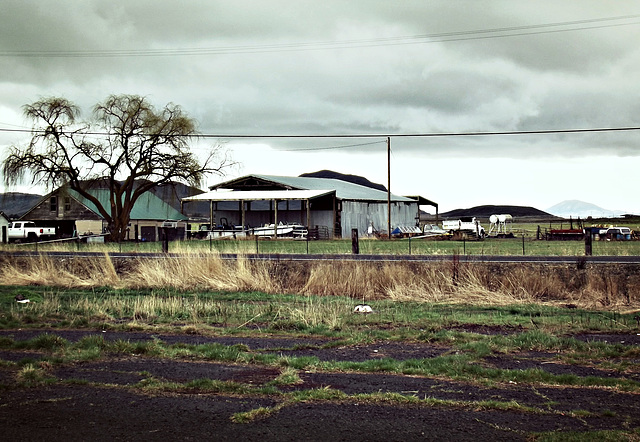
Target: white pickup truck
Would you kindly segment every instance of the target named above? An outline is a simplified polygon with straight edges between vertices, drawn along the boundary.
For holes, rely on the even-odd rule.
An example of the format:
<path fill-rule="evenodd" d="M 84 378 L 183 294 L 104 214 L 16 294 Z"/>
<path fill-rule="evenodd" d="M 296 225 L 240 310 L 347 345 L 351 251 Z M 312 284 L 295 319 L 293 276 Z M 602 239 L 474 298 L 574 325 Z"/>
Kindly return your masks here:
<path fill-rule="evenodd" d="M 474 217 L 461 217 L 460 219 L 454 220 L 442 220 L 442 229 L 449 232 L 453 233 L 456 231 L 463 231 L 468 232 L 472 235 L 480 238 L 484 238 L 485 234 L 485 229 L 480 225 L 478 220 Z"/>
<path fill-rule="evenodd" d="M 39 227 L 32 221 L 18 221 L 10 223 L 8 230 L 8 237 L 9 241 L 33 241 L 51 239 L 55 237 L 56 233 L 55 227 Z"/>

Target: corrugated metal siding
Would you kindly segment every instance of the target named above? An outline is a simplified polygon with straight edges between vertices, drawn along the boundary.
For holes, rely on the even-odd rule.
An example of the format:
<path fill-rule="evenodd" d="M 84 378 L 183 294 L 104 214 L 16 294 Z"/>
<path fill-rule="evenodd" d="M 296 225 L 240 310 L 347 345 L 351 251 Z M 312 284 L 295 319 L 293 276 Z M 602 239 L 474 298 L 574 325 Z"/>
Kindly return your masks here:
<path fill-rule="evenodd" d="M 333 232 L 333 225 L 334 221 L 333 216 L 333 211 L 329 210 L 318 210 L 311 212 L 311 220 L 310 227 L 320 226 L 321 227 L 327 227 L 329 232 Z"/>
<path fill-rule="evenodd" d="M 365 236 L 369 226 L 373 223 L 374 228 L 379 231 L 387 231 L 387 224 L 388 208 L 386 203 L 372 203 L 349 201 L 343 201 L 342 206 L 342 236 L 346 238 L 351 236 L 351 229 L 357 228 L 360 236 Z M 395 203 L 391 202 L 391 219 L 392 229 L 397 226 L 402 225 L 414 225 L 416 221 L 415 218 L 418 211 L 418 207 L 417 202 L 413 203 Z"/>

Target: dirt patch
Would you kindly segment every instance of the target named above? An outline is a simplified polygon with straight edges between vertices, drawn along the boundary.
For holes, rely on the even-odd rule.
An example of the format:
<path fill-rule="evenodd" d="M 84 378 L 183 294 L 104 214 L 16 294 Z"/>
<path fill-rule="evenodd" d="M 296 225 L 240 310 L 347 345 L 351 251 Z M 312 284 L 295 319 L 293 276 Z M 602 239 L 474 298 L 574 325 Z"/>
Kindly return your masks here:
<path fill-rule="evenodd" d="M 629 346 L 640 346 L 640 333 L 631 332 L 629 333 L 611 334 L 593 333 L 572 335 L 573 338 L 586 342 L 602 342 L 612 344 L 617 344 Z"/>
<path fill-rule="evenodd" d="M 391 341 L 382 341 L 364 345 L 341 346 L 333 348 L 301 348 L 297 347 L 291 350 L 280 350 L 279 353 L 286 356 L 309 356 L 316 357 L 321 360 L 330 361 L 340 361 L 361 362 L 374 359 L 380 359 L 389 358 L 397 360 L 419 359 L 436 357 L 449 350 L 445 347 L 427 344 L 411 342 L 411 343 Z"/>
<path fill-rule="evenodd" d="M 509 382 L 483 384 L 431 377 L 383 373 L 356 373 L 299 371 L 300 384 L 277 385 L 280 394 L 261 395 L 253 394 L 233 395 L 185 391 L 151 393 L 137 386 L 145 379 L 181 383 L 202 379 L 229 381 L 257 387 L 272 384 L 281 372 L 281 368 L 247 364 L 115 355 L 104 360 L 54 365 L 46 372 L 56 382 L 33 387 L 17 386 L 19 366 L 11 362 L 48 356 L 46 352 L 5 351 L 0 356 L 7 363 L 0 365 L 0 421 L 12 423 L 3 430 L 8 440 L 154 440 L 159 439 L 178 440 L 374 440 L 527 440 L 533 432 L 558 431 L 631 430 L 640 428 L 640 395 L 607 388 L 532 385 Z M 285 356 L 312 356 L 320 360 L 355 361 L 390 358 L 398 360 L 434 358 L 454 350 L 444 346 L 418 342 L 382 341 L 364 345 L 338 346 L 330 339 L 286 337 L 220 337 L 143 333 L 92 332 L 81 330 L 47 330 L 73 342 L 93 333 L 115 340 L 143 341 L 158 339 L 171 344 L 182 344 L 215 342 L 227 345 L 243 344 L 256 353 L 280 353 Z M 557 374 L 638 379 L 638 366 L 620 374 L 604 368 L 563 363 L 554 352 L 523 352 L 509 355 L 491 355 L 478 362 L 488 367 L 513 370 L 536 368 Z M 246 424 L 233 423 L 233 414 L 283 404 L 285 393 L 310 389 L 335 389 L 352 396 L 346 400 L 319 400 L 285 404 L 278 411 Z M 399 403 L 394 401 L 377 403 L 354 395 L 375 393 L 396 393 L 421 399 L 429 398 L 446 402 Z M 0 335 L 18 340 L 30 339 L 40 334 L 41 330 L 3 330 Z M 480 405 L 492 401 L 514 405 L 503 409 Z M 515 406 L 530 407 L 527 412 Z"/>

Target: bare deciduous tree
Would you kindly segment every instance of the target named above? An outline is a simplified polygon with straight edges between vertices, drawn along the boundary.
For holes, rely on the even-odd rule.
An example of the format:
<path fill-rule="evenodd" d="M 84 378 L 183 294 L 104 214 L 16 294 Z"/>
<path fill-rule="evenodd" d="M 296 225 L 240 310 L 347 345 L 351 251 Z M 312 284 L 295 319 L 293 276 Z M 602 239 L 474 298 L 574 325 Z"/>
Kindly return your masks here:
<path fill-rule="evenodd" d="M 30 142 L 25 146 L 11 146 L 3 164 L 4 180 L 7 185 L 15 185 L 30 177 L 32 184 L 39 183 L 51 189 L 61 186 L 68 186 L 93 203 L 107 223 L 111 240 L 124 240 L 132 208 L 140 196 L 160 184 L 179 182 L 198 187 L 208 173 L 222 174 L 225 168 L 233 164 L 218 145 L 213 147 L 204 161 L 199 161 L 189 148 L 189 141 L 197 135 L 195 121 L 186 115 L 179 106 L 170 103 L 158 111 L 143 97 L 132 95 L 113 95 L 94 107 L 91 120 L 80 121 L 80 109 L 73 103 L 63 98 L 53 97 L 40 100 L 24 107 L 25 115 L 34 121 Z M 107 188 L 110 192 L 109 206 L 104 205 L 89 191 L 95 187 Z"/>

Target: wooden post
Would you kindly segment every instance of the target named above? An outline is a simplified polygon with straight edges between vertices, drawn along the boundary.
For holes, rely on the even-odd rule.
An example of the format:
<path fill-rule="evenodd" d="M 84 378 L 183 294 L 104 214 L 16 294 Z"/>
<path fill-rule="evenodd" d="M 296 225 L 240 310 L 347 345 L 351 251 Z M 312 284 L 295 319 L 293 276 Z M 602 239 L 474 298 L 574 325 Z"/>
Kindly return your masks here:
<path fill-rule="evenodd" d="M 168 253 L 169 251 L 168 227 L 162 227 L 161 229 L 161 233 L 162 239 L 161 237 L 162 247 L 162 252 L 164 253 Z"/>
<path fill-rule="evenodd" d="M 359 229 L 356 228 L 352 229 L 352 254 L 359 254 L 359 249 L 358 234 L 358 230 Z"/>
<path fill-rule="evenodd" d="M 588 256 L 592 256 L 592 234 L 590 229 L 585 235 L 585 255 Z"/>

